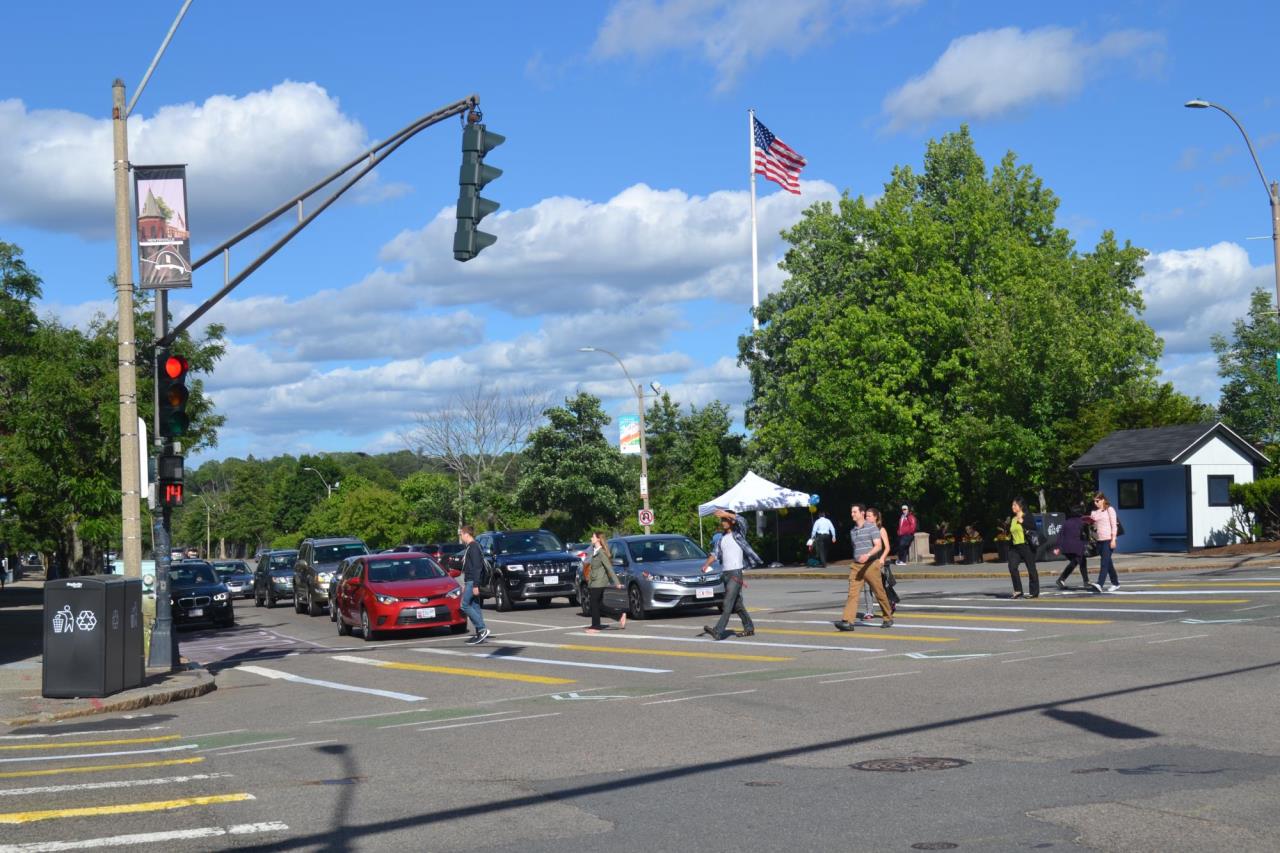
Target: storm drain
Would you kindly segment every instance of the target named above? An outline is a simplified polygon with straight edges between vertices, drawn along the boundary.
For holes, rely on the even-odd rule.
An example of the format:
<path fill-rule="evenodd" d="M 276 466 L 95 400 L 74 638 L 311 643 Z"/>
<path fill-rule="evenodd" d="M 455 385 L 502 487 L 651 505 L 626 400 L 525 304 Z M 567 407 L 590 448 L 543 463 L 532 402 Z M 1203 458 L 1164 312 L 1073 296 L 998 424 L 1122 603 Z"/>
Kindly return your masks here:
<path fill-rule="evenodd" d="M 966 760 L 951 758 L 929 757 L 906 757 L 902 758 L 874 759 L 851 764 L 850 768 L 866 771 L 907 772 L 926 770 L 944 770 L 958 768 L 971 764 Z"/>

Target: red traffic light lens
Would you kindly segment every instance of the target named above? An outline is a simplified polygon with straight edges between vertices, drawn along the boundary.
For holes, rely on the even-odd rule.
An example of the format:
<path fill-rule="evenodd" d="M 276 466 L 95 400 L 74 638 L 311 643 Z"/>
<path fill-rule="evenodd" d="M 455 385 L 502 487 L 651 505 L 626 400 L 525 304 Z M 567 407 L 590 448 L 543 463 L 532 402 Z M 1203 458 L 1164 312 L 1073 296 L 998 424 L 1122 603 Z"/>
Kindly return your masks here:
<path fill-rule="evenodd" d="M 185 375 L 189 368 L 189 364 L 187 360 L 181 356 L 171 355 L 164 360 L 163 369 L 168 378 L 172 380 L 176 380 L 180 379 Z"/>

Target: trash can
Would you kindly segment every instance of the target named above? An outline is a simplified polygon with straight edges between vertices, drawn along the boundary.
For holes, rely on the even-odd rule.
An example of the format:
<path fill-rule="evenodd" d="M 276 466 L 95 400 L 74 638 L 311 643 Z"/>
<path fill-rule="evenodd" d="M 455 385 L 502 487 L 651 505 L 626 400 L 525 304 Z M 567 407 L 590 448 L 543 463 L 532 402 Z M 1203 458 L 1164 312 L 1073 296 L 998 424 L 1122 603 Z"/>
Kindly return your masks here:
<path fill-rule="evenodd" d="M 142 684 L 142 641 L 141 584 L 140 580 L 106 576 L 86 576 L 48 581 L 45 585 L 42 695 L 47 698 L 103 697 Z"/>

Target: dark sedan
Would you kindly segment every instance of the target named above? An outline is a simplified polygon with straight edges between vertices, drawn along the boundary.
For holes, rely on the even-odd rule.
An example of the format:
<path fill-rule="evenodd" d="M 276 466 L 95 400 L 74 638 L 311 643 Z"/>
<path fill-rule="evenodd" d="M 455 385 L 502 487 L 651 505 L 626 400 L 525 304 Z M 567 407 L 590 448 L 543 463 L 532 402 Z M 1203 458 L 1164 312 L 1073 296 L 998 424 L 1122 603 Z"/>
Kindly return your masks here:
<path fill-rule="evenodd" d="M 254 575 L 247 561 L 243 560 L 214 560 L 212 564 L 216 573 L 221 581 L 226 584 L 233 597 L 240 598 L 251 598 L 254 594 Z"/>
<path fill-rule="evenodd" d="M 268 551 L 261 555 L 254 577 L 253 594 L 256 606 L 274 607 L 280 599 L 294 599 L 293 568 L 298 551 L 294 549 Z"/>
<path fill-rule="evenodd" d="M 188 560 L 173 565 L 169 572 L 172 619 L 175 625 L 193 624 L 210 622 L 219 626 L 228 627 L 234 624 L 234 611 L 229 590 L 218 578 L 212 565 L 203 561 Z"/>

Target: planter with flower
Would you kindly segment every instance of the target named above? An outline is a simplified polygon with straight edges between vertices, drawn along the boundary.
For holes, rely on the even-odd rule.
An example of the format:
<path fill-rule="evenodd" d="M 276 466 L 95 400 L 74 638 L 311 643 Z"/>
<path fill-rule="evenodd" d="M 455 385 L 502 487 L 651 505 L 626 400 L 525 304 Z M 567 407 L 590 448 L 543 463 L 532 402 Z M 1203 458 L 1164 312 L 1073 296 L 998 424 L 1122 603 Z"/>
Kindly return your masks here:
<path fill-rule="evenodd" d="M 1008 557 L 1008 549 L 1010 544 L 1011 538 L 1006 524 L 1001 524 L 997 529 L 994 538 L 999 561 L 1007 561 Z"/>
<path fill-rule="evenodd" d="M 967 563 L 972 564 L 978 564 L 983 562 L 983 536 L 970 524 L 965 530 L 961 538 L 961 547 Z"/>
<path fill-rule="evenodd" d="M 943 521 L 935 532 L 932 540 L 935 565 L 946 565 L 952 562 L 955 545 L 955 536 L 951 533 L 947 524 Z"/>

